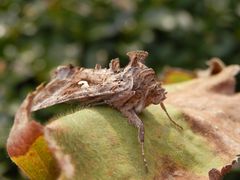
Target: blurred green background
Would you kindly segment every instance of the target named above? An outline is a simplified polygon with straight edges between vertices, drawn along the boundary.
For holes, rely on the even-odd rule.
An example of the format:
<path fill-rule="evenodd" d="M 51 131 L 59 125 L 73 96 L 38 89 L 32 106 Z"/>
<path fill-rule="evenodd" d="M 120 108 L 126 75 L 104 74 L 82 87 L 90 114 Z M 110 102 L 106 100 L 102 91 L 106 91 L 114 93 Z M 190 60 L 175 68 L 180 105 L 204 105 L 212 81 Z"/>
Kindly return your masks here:
<path fill-rule="evenodd" d="M 21 177 L 16 167 L 10 160 L 5 150 L 6 139 L 17 108 L 28 92 L 33 90 L 38 84 L 49 79 L 49 72 L 61 64 L 72 64 L 87 67 L 94 67 L 96 62 L 106 67 L 110 59 L 120 57 L 123 66 L 127 63 L 126 51 L 140 49 L 147 50 L 150 54 L 147 64 L 159 72 L 166 66 L 181 67 L 186 69 L 203 68 L 206 60 L 214 56 L 220 57 L 227 64 L 240 63 L 240 2 L 236 0 L 204 0 L 200 1 L 188 0 L 151 0 L 147 1 L 141 0 L 136 1 L 130 0 L 33 0 L 0 0 L 0 179 L 20 179 Z"/>

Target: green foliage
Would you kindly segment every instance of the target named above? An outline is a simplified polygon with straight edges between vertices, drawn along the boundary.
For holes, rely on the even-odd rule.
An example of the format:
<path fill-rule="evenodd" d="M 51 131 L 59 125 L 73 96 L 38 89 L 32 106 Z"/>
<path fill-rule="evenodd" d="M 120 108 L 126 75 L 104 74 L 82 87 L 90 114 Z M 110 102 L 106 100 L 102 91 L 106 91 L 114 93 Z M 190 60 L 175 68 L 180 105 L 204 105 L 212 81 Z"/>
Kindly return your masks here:
<path fill-rule="evenodd" d="M 236 0 L 222 0 L 196 1 L 184 0 L 180 1 L 168 0 L 130 1 L 132 0 L 110 1 L 94 0 L 90 1 L 64 0 L 47 1 L 37 0 L 29 1 L 21 0 L 1 0 L 0 7 L 0 127 L 0 133 L 6 132 L 0 139 L 0 150 L 4 151 L 5 138 L 18 106 L 27 93 L 43 81 L 48 80 L 50 70 L 61 64 L 71 64 L 93 67 L 96 62 L 106 66 L 108 61 L 112 58 L 119 57 L 123 60 L 121 64 L 126 64 L 127 60 L 124 54 L 129 50 L 138 49 L 143 49 L 151 52 L 148 61 L 148 65 L 159 71 L 166 65 L 190 68 L 203 67 L 206 60 L 213 56 L 217 56 L 223 59 L 227 64 L 239 62 L 240 53 L 238 49 L 240 45 L 240 3 Z M 8 164 L 4 171 L 0 171 L 0 176 L 7 173 L 11 172 L 11 168 L 7 168 L 10 163 L 8 157 L 0 157 L 1 162 Z M 45 113 L 40 116 L 48 117 L 50 113 Z"/>

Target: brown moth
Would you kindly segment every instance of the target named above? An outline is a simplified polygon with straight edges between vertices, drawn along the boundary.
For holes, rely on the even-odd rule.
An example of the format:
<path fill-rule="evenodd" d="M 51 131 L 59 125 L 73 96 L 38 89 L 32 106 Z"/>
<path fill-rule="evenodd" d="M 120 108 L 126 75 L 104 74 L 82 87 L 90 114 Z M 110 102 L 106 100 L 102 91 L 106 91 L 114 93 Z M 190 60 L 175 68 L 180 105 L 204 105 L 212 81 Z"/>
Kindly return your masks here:
<path fill-rule="evenodd" d="M 87 104 L 104 103 L 109 105 L 120 111 L 128 120 L 128 122 L 138 128 L 138 138 L 141 145 L 141 148 L 144 164 L 147 171 L 147 162 L 144 156 L 144 124 L 138 116 L 137 114 L 141 112 L 144 108 L 151 104 L 160 104 L 162 108 L 168 117 L 178 128 L 182 129 L 183 128 L 174 122 L 169 115 L 163 103 L 164 99 L 166 99 L 166 91 L 162 87 L 153 69 L 147 67 L 144 62 L 149 53 L 145 51 L 133 51 L 127 53 L 130 60 L 129 64 L 124 68 L 120 68 L 119 59 L 114 59 L 110 62 L 109 69 L 102 69 L 100 65 L 96 65 L 95 69 L 88 69 L 80 67 L 75 67 L 71 65 L 58 67 L 55 71 L 53 76 L 49 83 L 45 85 L 40 85 L 34 93 L 32 103 L 30 109 L 34 111 L 52 106 L 60 103 L 76 101 L 82 102 Z"/>

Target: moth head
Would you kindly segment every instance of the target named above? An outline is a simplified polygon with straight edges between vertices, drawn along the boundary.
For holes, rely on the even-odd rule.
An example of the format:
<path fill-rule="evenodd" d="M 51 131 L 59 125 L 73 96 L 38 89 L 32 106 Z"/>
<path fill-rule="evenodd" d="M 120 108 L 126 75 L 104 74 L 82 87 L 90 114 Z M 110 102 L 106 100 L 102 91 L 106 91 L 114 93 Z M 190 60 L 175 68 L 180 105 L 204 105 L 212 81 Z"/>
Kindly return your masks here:
<path fill-rule="evenodd" d="M 150 104 L 158 104 L 165 100 L 166 99 L 166 95 L 167 93 L 164 88 L 161 87 L 161 83 L 157 82 L 155 83 L 157 84 L 152 85 L 150 88 L 148 95 L 149 101 L 150 99 Z"/>

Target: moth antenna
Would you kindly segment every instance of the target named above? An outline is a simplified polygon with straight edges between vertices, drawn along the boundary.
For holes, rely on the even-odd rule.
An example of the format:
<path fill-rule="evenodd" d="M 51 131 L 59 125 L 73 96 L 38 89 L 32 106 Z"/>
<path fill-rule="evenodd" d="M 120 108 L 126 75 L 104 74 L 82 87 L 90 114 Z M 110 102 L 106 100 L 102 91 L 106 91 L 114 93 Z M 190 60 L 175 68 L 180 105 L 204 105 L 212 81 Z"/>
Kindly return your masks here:
<path fill-rule="evenodd" d="M 172 119 L 169 114 L 167 110 L 166 109 L 165 105 L 161 102 L 160 104 L 162 109 L 163 109 L 166 114 L 171 122 L 178 128 L 181 130 L 183 130 L 183 128 Z"/>

